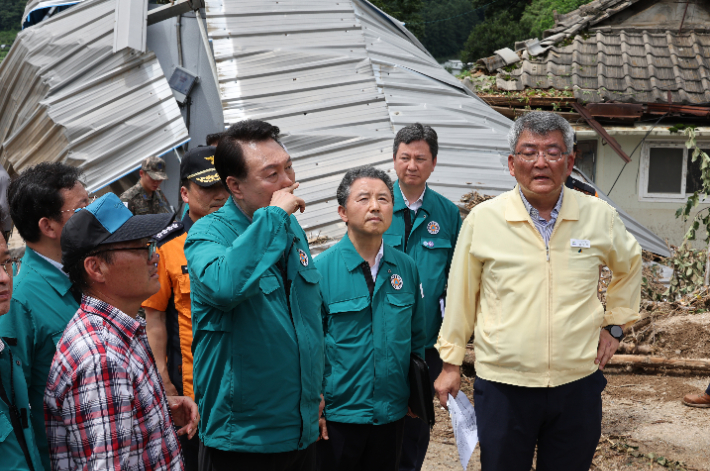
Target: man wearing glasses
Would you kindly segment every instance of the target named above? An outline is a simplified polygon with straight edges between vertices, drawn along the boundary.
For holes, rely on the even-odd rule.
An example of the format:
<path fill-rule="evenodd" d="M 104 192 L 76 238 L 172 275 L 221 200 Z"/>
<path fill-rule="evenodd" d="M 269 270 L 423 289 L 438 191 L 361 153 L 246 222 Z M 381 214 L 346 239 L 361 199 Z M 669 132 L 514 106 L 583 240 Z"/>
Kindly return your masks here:
<path fill-rule="evenodd" d="M 573 132 L 568 122 L 553 113 L 532 112 L 517 120 L 509 132 L 509 170 L 518 183 L 515 189 L 475 207 L 463 223 L 450 270 L 446 310 L 437 346 L 445 367 L 434 385 L 444 407 L 449 394 L 455 397 L 459 390 L 461 365 L 471 333 L 475 333 L 474 345 L 477 377 L 473 389 L 481 449 L 482 470 L 530 471 L 537 444 L 537 470 L 588 471 L 601 433 L 601 393 L 607 383 L 601 371 L 618 347 L 625 326 L 639 319 L 641 268 L 641 250 L 634 237 L 627 232 L 617 212 L 602 200 L 563 187 L 574 166 Z M 605 310 L 597 296 L 599 267 L 606 264 L 613 272 Z"/>
<path fill-rule="evenodd" d="M 25 471 L 42 471 L 42 465 L 36 444 L 36 438 L 30 418 L 33 414 L 29 405 L 28 391 L 22 368 L 22 363 L 12 351 L 8 344 L 0 338 L 0 458 L 0 470 Z M 0 296 L 0 316 L 6 315 L 10 308 L 13 285 L 13 263 L 4 237 L 0 237 Z M 4 214 L 0 209 L 0 216 Z M 36 413 L 42 414 L 41 410 Z"/>
<path fill-rule="evenodd" d="M 61 241 L 63 265 L 71 280 L 83 293 L 80 307 L 70 321 L 59 342 L 51 367 L 44 398 L 47 435 L 50 446 L 51 470 L 85 469 L 184 470 L 178 435 L 194 436 L 198 420 L 197 406 L 190 398 L 182 396 L 166 396 L 147 338 L 145 320 L 136 317 L 142 301 L 157 292 L 160 286 L 157 270 L 156 242 L 149 239 L 169 224 L 173 214 L 133 216 L 115 194 L 108 193 L 75 214 L 63 229 Z M 175 434 L 173 421 L 182 428 Z"/>
<path fill-rule="evenodd" d="M 69 320 L 78 308 L 79 304 L 72 292 L 69 278 L 62 268 L 60 237 L 63 228 L 76 209 L 89 205 L 89 196 L 80 179 L 81 172 L 77 168 L 59 163 L 41 163 L 24 171 L 9 187 L 8 192 L 11 217 L 20 235 L 27 243 L 21 266 L 15 263 L 14 291 L 9 313 L 0 318 L 0 334 L 10 346 L 16 358 L 21 361 L 33 412 L 31 416 L 44 469 L 50 470 L 49 454 L 42 410 L 44 390 L 56 345 Z"/>

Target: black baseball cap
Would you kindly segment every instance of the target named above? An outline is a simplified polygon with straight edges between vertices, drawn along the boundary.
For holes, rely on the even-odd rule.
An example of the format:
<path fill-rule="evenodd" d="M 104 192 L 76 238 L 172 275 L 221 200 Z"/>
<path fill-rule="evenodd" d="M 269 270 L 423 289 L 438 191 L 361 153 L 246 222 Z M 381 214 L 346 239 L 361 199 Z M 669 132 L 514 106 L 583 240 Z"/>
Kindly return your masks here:
<path fill-rule="evenodd" d="M 214 158 L 216 146 L 201 146 L 190 150 L 183 156 L 180 166 L 180 177 L 181 181 L 187 179 L 202 187 L 208 187 L 220 182 L 222 182 L 214 166 Z"/>
<path fill-rule="evenodd" d="M 62 262 L 65 272 L 69 270 L 78 261 L 100 245 L 136 240 L 153 236 L 163 230 L 173 220 L 173 213 L 142 215 L 134 215 L 114 193 L 106 193 L 88 206 L 76 211 L 64 226 L 61 236 Z"/>

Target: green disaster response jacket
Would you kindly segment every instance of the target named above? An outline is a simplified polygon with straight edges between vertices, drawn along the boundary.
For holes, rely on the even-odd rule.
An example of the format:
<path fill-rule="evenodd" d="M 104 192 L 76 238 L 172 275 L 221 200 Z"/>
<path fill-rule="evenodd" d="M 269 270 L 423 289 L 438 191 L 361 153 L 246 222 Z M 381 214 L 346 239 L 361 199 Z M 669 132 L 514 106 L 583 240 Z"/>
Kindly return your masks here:
<path fill-rule="evenodd" d="M 28 392 L 22 368 L 22 361 L 12 354 L 9 346 L 0 339 L 0 379 L 8 401 L 13 401 L 20 414 L 19 426 L 23 428 L 23 433 L 28 452 L 35 471 L 43 471 L 43 466 L 38 452 L 31 417 L 38 413 L 43 416 L 43 409 L 34 412 L 30 407 Z M 24 471 L 29 469 L 25 455 L 12 425 L 10 406 L 4 400 L 0 399 L 0 471 Z"/>
<path fill-rule="evenodd" d="M 79 308 L 79 304 L 72 294 L 69 277 L 32 249 L 27 247 L 21 263 L 19 273 L 13 279 L 14 287 L 10 311 L 0 318 L 0 334 L 10 346 L 16 359 L 20 360 L 28 389 L 30 402 L 33 410 L 32 424 L 35 431 L 37 447 L 45 469 L 51 469 L 48 441 L 46 435 L 43 409 L 44 405 L 44 393 L 56 347 L 68 323 Z"/>
<path fill-rule="evenodd" d="M 315 263 L 322 276 L 321 288 L 327 309 L 324 321 L 326 349 L 326 358 L 324 384 L 326 418 L 335 422 L 382 425 L 401 419 L 408 412 L 409 386 L 408 376 L 411 351 L 424 358 L 425 330 L 424 306 L 418 272 L 412 258 L 385 244 L 371 300 L 366 275 L 371 278 L 369 266 L 357 252 L 347 234 L 336 245 L 317 256 Z"/>
<path fill-rule="evenodd" d="M 440 302 L 444 297 L 449 270 L 455 246 L 462 223 L 458 208 L 450 201 L 427 186 L 421 207 L 414 216 L 406 205 L 398 181 L 394 185 L 394 212 L 391 226 L 383 236 L 385 243 L 403 251 L 413 258 L 418 268 L 423 286 L 427 336 L 425 348 L 432 348 L 437 340 L 442 321 Z M 410 212 L 412 227 L 405 246 L 405 210 Z"/>
<path fill-rule="evenodd" d="M 316 441 L 319 434 L 318 417 L 324 365 L 324 344 L 321 309 L 322 305 L 319 283 L 321 277 L 313 264 L 305 234 L 294 217 L 277 207 L 258 208 L 251 222 L 230 198 L 221 209 L 202 218 L 194 224 L 185 242 L 185 251 L 191 283 L 195 397 L 201 417 L 199 428 L 200 438 L 206 446 L 226 451 L 258 453 L 275 453 L 304 449 Z"/>

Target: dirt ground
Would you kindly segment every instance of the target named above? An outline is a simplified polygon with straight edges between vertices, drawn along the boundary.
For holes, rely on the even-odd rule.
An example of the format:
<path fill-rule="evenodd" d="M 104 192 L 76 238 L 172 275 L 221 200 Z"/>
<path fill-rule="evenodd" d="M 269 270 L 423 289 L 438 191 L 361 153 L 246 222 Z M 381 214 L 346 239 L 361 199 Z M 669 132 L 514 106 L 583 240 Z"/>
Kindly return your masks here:
<path fill-rule="evenodd" d="M 590 470 L 614 471 L 619 470 L 710 470 L 710 409 L 698 409 L 685 406 L 679 401 L 684 394 L 703 391 L 710 381 L 710 377 L 692 376 L 675 376 L 668 374 L 630 374 L 607 368 L 606 376 L 609 384 L 602 395 L 604 408 L 602 426 L 602 436 Z M 423 471 L 461 470 L 449 415 L 436 401 L 437 419 Z M 480 455 L 478 445 L 468 465 L 468 470 L 480 470 Z M 462 389 L 471 400 L 473 378 L 463 377 Z"/>

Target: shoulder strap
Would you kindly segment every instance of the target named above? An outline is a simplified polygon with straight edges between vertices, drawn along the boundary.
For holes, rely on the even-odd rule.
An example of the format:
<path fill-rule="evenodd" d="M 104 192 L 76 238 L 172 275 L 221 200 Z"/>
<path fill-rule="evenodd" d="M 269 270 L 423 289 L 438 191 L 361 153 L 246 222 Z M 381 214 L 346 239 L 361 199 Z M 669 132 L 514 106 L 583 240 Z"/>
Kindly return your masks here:
<path fill-rule="evenodd" d="M 14 402 L 10 402 L 0 376 L 0 398 L 9 406 L 9 413 L 13 430 L 24 455 L 30 471 L 34 471 L 32 460 L 28 449 L 24 434 L 19 412 Z M 10 353 L 10 360 L 12 363 L 12 357 Z"/>

